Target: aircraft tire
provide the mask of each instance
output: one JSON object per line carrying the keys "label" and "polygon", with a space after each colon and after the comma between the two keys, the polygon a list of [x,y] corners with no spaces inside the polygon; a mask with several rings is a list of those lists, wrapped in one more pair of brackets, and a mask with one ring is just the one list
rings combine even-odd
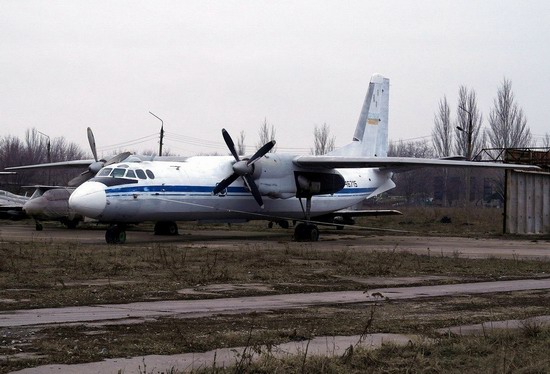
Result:
{"label": "aircraft tire", "polygon": [[119,230],[118,234],[116,238],[116,244],[124,244],[126,241],[126,231],[124,230]]}
{"label": "aircraft tire", "polygon": [[316,225],[312,224],[300,223],[295,227],[295,231],[294,236],[295,241],[304,242],[314,242],[319,240],[319,231]]}
{"label": "aircraft tire", "polygon": [[308,241],[315,242],[319,240],[319,231],[316,225],[309,225],[308,229],[308,233],[309,239]]}
{"label": "aircraft tire", "polygon": [[64,223],[68,229],[74,229],[78,226],[79,220],[75,219],[73,220],[69,220],[65,222]]}
{"label": "aircraft tire", "polygon": [[109,227],[106,231],[105,236],[106,243],[110,244],[114,244],[115,239],[114,238],[114,234],[110,228]]}
{"label": "aircraft tire", "polygon": [[172,236],[177,235],[178,235],[178,227],[176,223],[177,222],[167,222],[167,234]]}
{"label": "aircraft tire", "polygon": [[124,244],[126,240],[126,231],[122,228],[118,226],[112,226],[107,229],[105,236],[106,242],[109,244]]}
{"label": "aircraft tire", "polygon": [[305,224],[303,223],[298,223],[300,224],[296,225],[294,232],[294,240],[298,242],[304,241],[305,233],[304,235],[305,229]]}
{"label": "aircraft tire", "polygon": [[178,235],[178,227],[176,222],[170,221],[160,221],[155,224],[154,230],[154,234],[157,235],[166,235],[171,236]]}

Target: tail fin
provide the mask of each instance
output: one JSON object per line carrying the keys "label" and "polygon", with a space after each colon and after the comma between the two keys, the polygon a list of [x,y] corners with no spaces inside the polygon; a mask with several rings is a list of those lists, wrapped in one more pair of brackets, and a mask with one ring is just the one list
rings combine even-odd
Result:
{"label": "tail fin", "polygon": [[386,157],[388,146],[388,122],[389,100],[389,80],[378,73],[372,76],[355,131],[353,141],[345,146],[330,153],[330,155],[359,157],[357,156],[370,157]]}

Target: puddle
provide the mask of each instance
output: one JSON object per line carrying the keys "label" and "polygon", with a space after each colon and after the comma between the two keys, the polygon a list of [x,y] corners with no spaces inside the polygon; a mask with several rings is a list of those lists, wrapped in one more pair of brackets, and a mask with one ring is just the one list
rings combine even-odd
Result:
{"label": "puddle", "polygon": [[237,291],[250,290],[261,292],[271,292],[273,291],[272,287],[264,284],[258,283],[249,283],[247,284],[218,284],[208,285],[191,288],[182,289],[177,291],[178,294],[188,295],[199,294],[210,294],[229,293]]}

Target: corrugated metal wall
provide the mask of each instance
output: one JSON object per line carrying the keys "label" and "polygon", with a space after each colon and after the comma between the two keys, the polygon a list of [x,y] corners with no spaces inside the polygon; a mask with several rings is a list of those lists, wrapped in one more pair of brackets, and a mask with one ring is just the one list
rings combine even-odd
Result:
{"label": "corrugated metal wall", "polygon": [[521,234],[550,234],[550,173],[534,172],[523,172],[508,170],[506,172],[506,194],[505,217],[504,228],[506,233]]}

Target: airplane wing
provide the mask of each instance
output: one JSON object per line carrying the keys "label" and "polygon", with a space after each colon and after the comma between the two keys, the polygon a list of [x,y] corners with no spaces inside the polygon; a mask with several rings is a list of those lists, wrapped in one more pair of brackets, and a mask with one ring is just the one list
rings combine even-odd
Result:
{"label": "airplane wing", "polygon": [[49,163],[38,164],[21,166],[7,167],[3,170],[20,170],[50,168],[72,168],[72,167],[81,169],[86,168],[91,164],[95,162],[95,160],[91,159],[89,160],[81,160],[65,161]]}
{"label": "airplane wing", "polygon": [[373,167],[388,169],[392,171],[405,171],[399,169],[407,169],[423,167],[473,167],[498,168],[524,170],[540,170],[540,167],[532,165],[509,164],[493,162],[473,161],[465,161],[453,157],[441,159],[432,159],[401,157],[357,157],[335,156],[298,156],[293,161],[295,165],[308,168],[366,168]]}

